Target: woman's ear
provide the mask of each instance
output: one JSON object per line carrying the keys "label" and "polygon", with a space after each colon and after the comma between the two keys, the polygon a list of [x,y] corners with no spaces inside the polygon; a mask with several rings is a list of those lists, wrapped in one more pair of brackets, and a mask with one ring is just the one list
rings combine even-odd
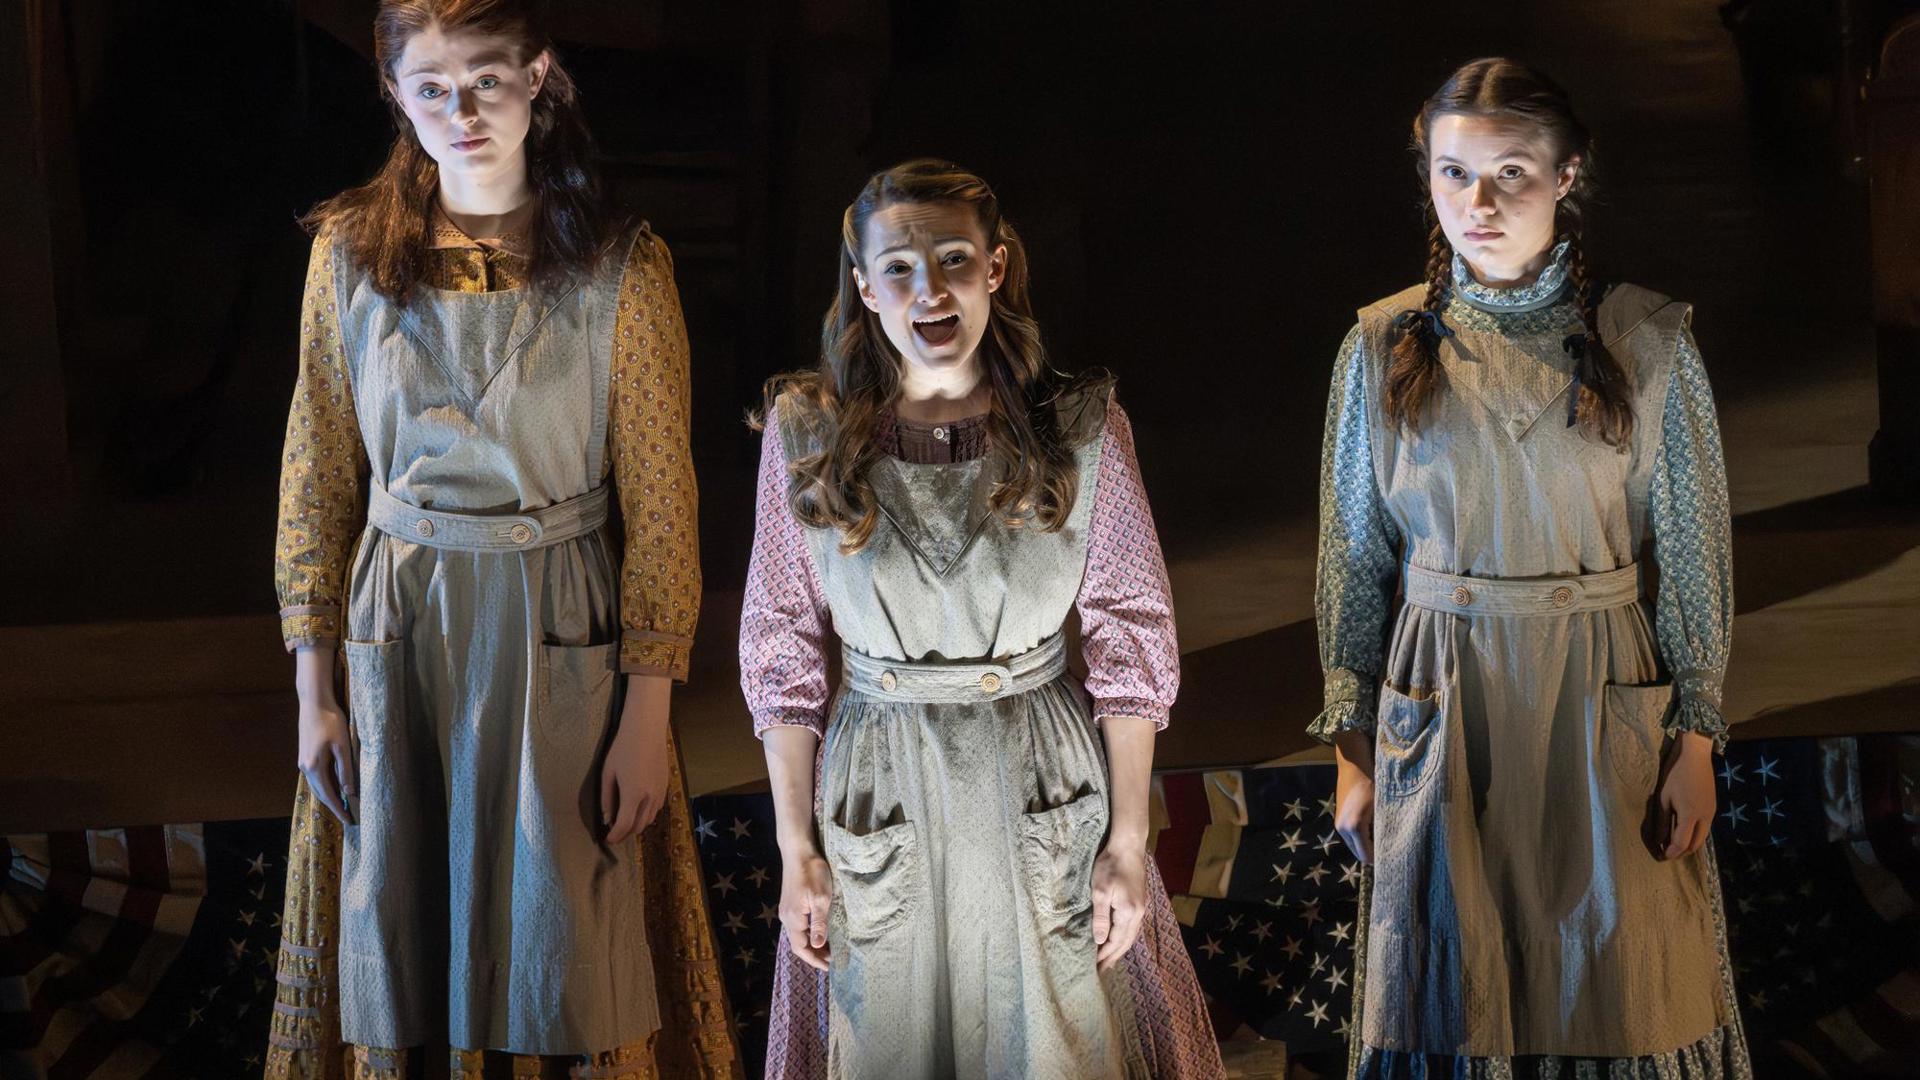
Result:
{"label": "woman's ear", "polygon": [[1563,199],[1568,195],[1577,181],[1584,160],[1578,155],[1573,155],[1560,165],[1557,171],[1556,200]]}
{"label": "woman's ear", "polygon": [[869,287],[862,272],[856,266],[850,269],[859,295],[864,305],[871,311],[877,313],[879,309],[879,300]]}
{"label": "woman's ear", "polygon": [[542,87],[551,63],[551,53],[544,49],[527,65],[527,74],[530,91],[530,98],[537,97]]}
{"label": "woman's ear", "polygon": [[1008,258],[1007,246],[1003,244],[996,246],[990,254],[987,283],[989,293],[995,292],[1005,280]]}

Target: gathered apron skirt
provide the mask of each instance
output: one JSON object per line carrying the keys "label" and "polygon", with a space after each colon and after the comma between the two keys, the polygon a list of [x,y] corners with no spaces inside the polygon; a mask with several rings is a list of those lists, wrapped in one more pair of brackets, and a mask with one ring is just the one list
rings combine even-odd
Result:
{"label": "gathered apron skirt", "polygon": [[1526,1055],[1625,1057],[1664,1054],[1695,1044],[1731,1020],[1730,986],[1711,851],[1667,863],[1653,857],[1643,833],[1653,806],[1672,686],[1662,680],[1637,566],[1583,576],[1518,580],[1459,577],[1408,566],[1380,698],[1376,750],[1375,855],[1364,910],[1360,1033],[1369,1058],[1435,1054],[1498,1058]]}
{"label": "gathered apron skirt", "polygon": [[634,844],[606,845],[598,805],[600,764],[618,717],[615,547],[607,530],[608,494],[604,487],[543,509],[511,514],[454,513],[417,508],[376,487],[353,576],[352,639],[343,643],[359,769],[358,825],[345,829],[339,936],[342,1037],[355,1045],[394,1048],[440,1043],[535,1054],[584,1054],[642,1040],[659,1026],[652,963],[645,935],[643,886]]}
{"label": "gathered apron skirt", "polygon": [[1092,868],[1108,826],[1108,775],[1085,692],[1067,671],[1058,635],[1005,663],[914,663],[880,660],[846,649],[842,692],[822,750],[819,827],[836,890],[830,920],[828,1075],[867,1078],[979,1076],[1034,1079],[1147,1076],[1125,978],[1097,971],[1092,933]]}

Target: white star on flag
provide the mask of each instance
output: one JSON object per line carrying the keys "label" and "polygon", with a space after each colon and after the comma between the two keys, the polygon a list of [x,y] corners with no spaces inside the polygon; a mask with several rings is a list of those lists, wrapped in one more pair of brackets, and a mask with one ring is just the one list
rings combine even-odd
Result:
{"label": "white star on flag", "polygon": [[1214,938],[1208,935],[1199,949],[1206,953],[1210,959],[1217,958],[1223,950],[1222,945]]}
{"label": "white star on flag", "polygon": [[1324,1022],[1328,1020],[1326,1012],[1327,1004],[1316,1002],[1308,1011],[1308,1018],[1312,1019],[1316,1029]]}
{"label": "white star on flag", "polygon": [[1244,954],[1236,952],[1234,961],[1230,965],[1240,976],[1244,977],[1248,972],[1250,965],[1250,958]]}
{"label": "white star on flag", "polygon": [[1342,968],[1334,966],[1326,978],[1330,991],[1334,991],[1346,984],[1345,974]]}
{"label": "white star on flag", "polygon": [[756,866],[751,873],[747,874],[747,880],[751,881],[756,887],[763,887],[769,878],[769,874],[766,868]]}
{"label": "white star on flag", "polygon": [[1343,943],[1347,941],[1350,935],[1352,923],[1337,923],[1329,935],[1336,941]]}
{"label": "white star on flag", "polygon": [[1286,820],[1302,820],[1307,806],[1297,798],[1285,804]]}
{"label": "white star on flag", "polygon": [[730,829],[735,839],[743,839],[750,835],[750,822],[746,820],[736,818]]}
{"label": "white star on flag", "polygon": [[739,932],[746,928],[744,919],[738,911],[730,911],[722,926],[730,931]]}
{"label": "white star on flag", "polygon": [[1761,754],[1759,762],[1755,769],[1754,778],[1763,782],[1769,779],[1777,781],[1781,779],[1777,771],[1779,759],[1770,759]]}
{"label": "white star on flag", "polygon": [[1261,986],[1270,994],[1280,989],[1281,976],[1269,970],[1266,975],[1261,981]]}
{"label": "white star on flag", "polygon": [[768,926],[774,925],[778,920],[778,911],[774,905],[762,903],[760,912],[756,917]]}
{"label": "white star on flag", "polygon": [[1285,884],[1290,880],[1293,870],[1291,863],[1273,864],[1273,880]]}
{"label": "white star on flag", "polygon": [[1342,885],[1357,884],[1363,876],[1363,872],[1361,864],[1357,862],[1344,863],[1341,875],[1341,881]]}
{"label": "white star on flag", "polygon": [[1264,921],[1257,921],[1255,927],[1251,933],[1256,939],[1264,943],[1271,934],[1271,923]]}
{"label": "white star on flag", "polygon": [[1282,951],[1288,954],[1289,959],[1298,959],[1303,946],[1301,939],[1288,935],[1281,946]]}
{"label": "white star on flag", "polygon": [[695,831],[697,836],[713,839],[717,839],[714,822],[701,817],[696,824]]}
{"label": "white star on flag", "polygon": [[1305,846],[1306,842],[1300,838],[1300,830],[1295,830],[1286,834],[1281,844],[1283,850],[1291,852]]}
{"label": "white star on flag", "polygon": [[733,883],[733,874],[717,875],[713,888],[724,897],[739,887]]}
{"label": "white star on flag", "polygon": [[1303,876],[1317,887],[1323,878],[1327,877],[1329,873],[1323,863],[1315,863],[1313,867]]}

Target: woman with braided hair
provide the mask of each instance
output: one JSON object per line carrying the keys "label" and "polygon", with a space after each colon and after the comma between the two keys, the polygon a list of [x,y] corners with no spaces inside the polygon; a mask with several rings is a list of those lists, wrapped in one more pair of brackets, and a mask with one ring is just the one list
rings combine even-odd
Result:
{"label": "woman with braided hair", "polygon": [[[1711,758],[1727,739],[1719,702],[1732,618],[1728,502],[1715,411],[1685,305],[1636,286],[1598,287],[1588,270],[1582,227],[1594,166],[1589,137],[1558,85],[1511,59],[1467,63],[1425,103],[1414,123],[1413,146],[1430,197],[1427,282],[1362,309],[1336,363],[1326,426],[1316,598],[1327,706],[1310,731],[1337,748],[1337,829],[1364,863],[1350,1076],[1749,1078],[1751,1071],[1731,985],[1718,876],[1707,833],[1715,811]],[[1639,556],[1648,533],[1660,571],[1657,599],[1648,604]]]}

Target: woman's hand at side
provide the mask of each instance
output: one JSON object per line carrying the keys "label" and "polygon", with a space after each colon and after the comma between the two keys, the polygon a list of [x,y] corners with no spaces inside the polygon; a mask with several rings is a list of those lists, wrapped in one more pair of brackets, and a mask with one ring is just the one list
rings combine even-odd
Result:
{"label": "woman's hand at side", "polygon": [[831,869],[819,849],[813,817],[814,766],[819,737],[810,727],[776,726],[766,729],[762,735],[775,811],[777,840],[782,860],[782,878],[778,914],[793,952],[810,966],[826,972],[831,967],[827,929],[833,894]]}
{"label": "woman's hand at side", "polygon": [[1673,739],[1663,757],[1659,779],[1651,800],[1643,834],[1650,852],[1662,862],[1682,858],[1698,852],[1706,843],[1717,808],[1712,760],[1714,743],[1710,737],[1692,732],[1682,732]]}
{"label": "woman's hand at side", "polygon": [[1335,806],[1335,830],[1361,864],[1371,864],[1373,856],[1374,772],[1374,745],[1371,733],[1351,730],[1337,733],[1334,744],[1337,767]]}
{"label": "woman's hand at side", "polygon": [[296,689],[298,697],[298,766],[313,796],[344,825],[357,825],[352,807],[357,797],[357,759],[347,718],[339,703],[334,682],[335,648],[331,645],[307,645],[296,649]]}
{"label": "woman's hand at side", "polygon": [[601,818],[608,844],[620,844],[634,837],[651,824],[664,805],[669,782],[668,741],[671,689],[671,678],[663,675],[629,675],[619,725],[601,770],[600,789]]}

